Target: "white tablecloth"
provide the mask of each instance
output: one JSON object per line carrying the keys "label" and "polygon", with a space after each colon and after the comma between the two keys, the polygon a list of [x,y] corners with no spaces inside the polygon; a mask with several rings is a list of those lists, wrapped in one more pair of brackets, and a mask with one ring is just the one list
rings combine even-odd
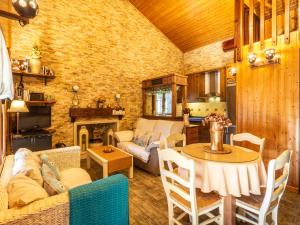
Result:
{"label": "white tablecloth", "polygon": [[[212,191],[217,191],[220,195],[225,196],[232,195],[236,197],[241,197],[242,194],[248,196],[251,194],[261,195],[260,188],[266,185],[266,173],[264,165],[260,158],[257,160],[245,163],[224,163],[204,160],[200,160],[200,159],[196,161],[196,187],[201,189],[203,193],[208,193]],[[187,171],[179,167],[179,175],[186,178],[188,177]]]}

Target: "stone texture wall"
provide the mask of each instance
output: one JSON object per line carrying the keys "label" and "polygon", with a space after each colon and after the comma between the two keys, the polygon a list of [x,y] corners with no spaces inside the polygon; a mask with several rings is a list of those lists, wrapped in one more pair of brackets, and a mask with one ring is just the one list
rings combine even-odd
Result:
{"label": "stone texture wall", "polygon": [[222,41],[207,45],[194,50],[184,53],[184,70],[185,74],[188,74],[197,72],[204,71],[217,68],[224,67],[228,64],[233,63],[234,55],[233,51],[227,52],[223,52],[222,47]]}
{"label": "stone texture wall", "polygon": [[51,0],[39,0],[40,10],[39,15],[23,28],[15,21],[12,26],[12,58],[24,58],[30,55],[30,50],[35,42],[41,47],[43,63],[54,69],[57,77],[45,87],[43,81],[32,78],[25,78],[25,87],[33,91],[43,92],[54,97],[58,101],[53,107],[52,125],[56,132],[53,142],[54,144],[60,140],[69,145],[73,145],[73,126],[70,120],[68,113],[72,98],[71,87],[76,84],[80,87],[79,97],[80,101],[80,106],[84,107],[88,105],[95,106],[95,97],[104,96],[110,104],[114,105],[114,97],[116,93],[121,93],[121,103],[126,109],[126,116],[121,122],[121,129],[131,128],[136,119],[141,115],[142,103],[141,80],[170,73],[183,74],[183,53],[176,47],[133,6],[126,0],[95,0],[91,1],[81,0],[72,1],[66,0],[55,1]]}

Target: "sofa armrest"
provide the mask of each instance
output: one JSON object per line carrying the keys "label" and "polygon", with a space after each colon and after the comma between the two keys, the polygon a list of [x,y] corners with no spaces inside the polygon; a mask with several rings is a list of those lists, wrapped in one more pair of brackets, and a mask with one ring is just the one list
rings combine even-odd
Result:
{"label": "sofa armrest", "polygon": [[0,210],[0,224],[12,225],[19,224],[37,224],[46,225],[51,223],[58,224],[69,224],[69,196],[68,192],[66,192],[61,194],[50,197],[40,200],[34,202],[22,208],[16,208],[4,210]]}
{"label": "sofa armrest", "polygon": [[128,131],[119,131],[114,133],[114,137],[116,138],[118,142],[127,142],[132,141],[134,134],[134,132],[130,130],[126,130]]}
{"label": "sofa armrest", "polygon": [[162,146],[162,142],[160,141],[155,141],[151,143],[146,147],[145,151],[151,152],[150,151],[152,150],[150,149],[157,148],[161,148]]}
{"label": "sofa armrest", "polygon": [[35,153],[39,155],[44,153],[48,155],[49,160],[53,161],[55,164],[59,169],[59,170],[63,170],[71,168],[80,168],[80,150],[81,150],[79,146],[71,146],[73,147],[69,147],[54,149],[37,152]]}

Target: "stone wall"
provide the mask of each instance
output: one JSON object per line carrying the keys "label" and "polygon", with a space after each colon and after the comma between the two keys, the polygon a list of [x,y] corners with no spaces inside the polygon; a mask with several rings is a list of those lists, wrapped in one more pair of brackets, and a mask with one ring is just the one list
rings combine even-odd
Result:
{"label": "stone wall", "polygon": [[234,55],[233,51],[230,51],[225,53],[222,48],[222,45],[223,41],[222,41],[207,45],[194,50],[184,53],[184,70],[185,74],[195,73],[197,72],[209,70],[217,68],[225,67],[228,64],[233,63]]}
{"label": "stone wall", "polygon": [[141,80],[170,73],[183,74],[183,53],[175,46],[134,7],[126,0],[96,0],[92,1],[80,0],[73,1],[65,0],[54,1],[50,0],[39,0],[40,10],[39,15],[23,28],[15,21],[12,26],[12,58],[24,58],[30,55],[31,49],[35,42],[41,47],[43,63],[54,69],[57,77],[45,87],[42,80],[31,78],[25,78],[25,87],[33,91],[43,92],[54,97],[58,101],[53,107],[52,125],[56,132],[53,143],[62,141],[68,145],[73,145],[73,126],[70,120],[68,113],[72,98],[71,87],[76,84],[80,87],[79,97],[81,106],[84,107],[88,105],[95,106],[95,97],[104,96],[110,104],[114,105],[114,97],[116,93],[121,93],[121,103],[126,109],[126,116],[121,122],[121,129],[131,128],[133,124],[141,114],[142,105]]}

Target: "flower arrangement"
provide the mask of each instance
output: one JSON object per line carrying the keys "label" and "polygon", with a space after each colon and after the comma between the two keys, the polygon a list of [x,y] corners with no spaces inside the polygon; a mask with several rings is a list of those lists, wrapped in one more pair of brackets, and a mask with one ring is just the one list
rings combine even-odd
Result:
{"label": "flower arrangement", "polygon": [[189,108],[185,108],[182,110],[183,114],[190,114],[190,110],[191,111]]}
{"label": "flower arrangement", "polygon": [[206,116],[204,120],[207,125],[210,122],[217,122],[218,124],[223,126],[224,127],[228,127],[232,125],[232,124],[231,120],[223,115],[214,113],[209,114],[211,115]]}
{"label": "flower arrangement", "polygon": [[38,46],[38,45],[35,44],[32,49],[31,54],[31,58],[36,58],[34,59],[41,58],[41,52]]}

